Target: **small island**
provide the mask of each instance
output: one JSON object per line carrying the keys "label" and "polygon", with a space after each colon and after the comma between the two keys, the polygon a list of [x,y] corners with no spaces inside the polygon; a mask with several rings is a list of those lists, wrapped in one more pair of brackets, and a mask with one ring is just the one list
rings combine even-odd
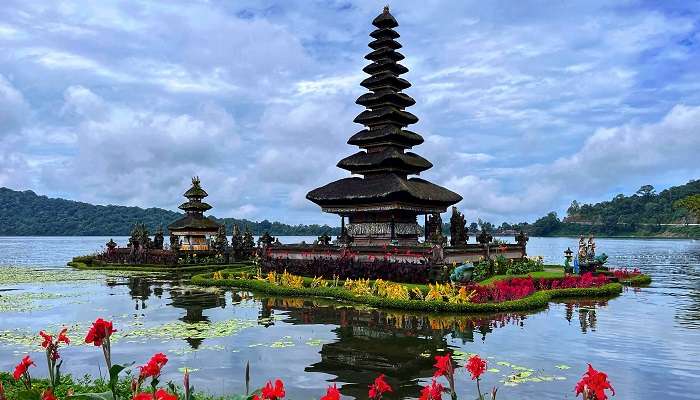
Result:
{"label": "small island", "polygon": [[[419,119],[405,109],[416,101],[402,91],[412,85],[400,76],[409,70],[398,62],[404,59],[396,30],[398,23],[387,7],[372,23],[376,29],[371,32],[370,53],[364,57],[371,62],[362,70],[371,75],[360,84],[370,91],[360,96],[355,102],[367,108],[353,120],[366,127],[349,138],[348,143],[362,149],[337,164],[354,175],[310,191],[306,196],[324,211],[340,216],[340,233],[334,241],[326,232],[313,243],[283,244],[266,232],[255,242],[249,230],[242,232],[234,225],[230,243],[225,227],[203,215],[213,207],[202,201],[208,195],[197,176],[192,179],[192,186],[183,194],[188,200],[179,207],[187,214],[169,225],[170,245],[165,249],[163,231],[159,230],[151,240],[144,225],[136,224],[126,247],[120,248],[111,239],[104,252],[91,257],[76,257],[71,264],[75,268],[123,269],[147,271],[176,271],[198,273],[190,281],[196,285],[233,287],[286,296],[318,296],[366,304],[377,307],[438,312],[492,312],[526,310],[544,307],[553,299],[571,297],[610,297],[620,293],[624,284],[649,284],[650,278],[636,270],[607,268],[607,255],[596,256],[594,237],[580,238],[578,252],[572,266],[573,251],[566,249],[564,265],[545,265],[540,258],[527,256],[528,235],[521,231],[514,235],[514,244],[499,240],[484,228],[475,237],[477,243],[470,243],[466,218],[454,205],[463,199],[461,195],[413,175],[418,175],[434,166],[431,162],[409,150],[425,141],[420,134],[405,129]],[[443,233],[442,216],[451,207],[449,240]],[[419,215],[424,216],[424,227],[417,222]]]}

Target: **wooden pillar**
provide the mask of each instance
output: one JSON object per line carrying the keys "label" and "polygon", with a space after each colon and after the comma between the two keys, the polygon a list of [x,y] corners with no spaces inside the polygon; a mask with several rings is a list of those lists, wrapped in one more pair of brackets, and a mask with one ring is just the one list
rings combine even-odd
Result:
{"label": "wooden pillar", "polygon": [[393,241],[395,238],[395,223],[394,216],[392,215],[390,228],[390,232],[391,240]]}
{"label": "wooden pillar", "polygon": [[428,224],[428,213],[424,214],[424,241],[427,242],[428,242],[428,230],[427,232]]}

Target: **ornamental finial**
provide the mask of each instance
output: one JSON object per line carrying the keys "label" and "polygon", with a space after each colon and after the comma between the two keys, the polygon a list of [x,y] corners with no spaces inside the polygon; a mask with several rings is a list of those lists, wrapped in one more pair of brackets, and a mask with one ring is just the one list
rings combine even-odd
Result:
{"label": "ornamental finial", "polygon": [[192,179],[192,184],[195,186],[199,186],[200,184],[200,180],[198,176],[194,176]]}
{"label": "ornamental finial", "polygon": [[389,4],[385,5],[383,9],[383,13],[389,13],[390,9],[389,5],[387,5]]}

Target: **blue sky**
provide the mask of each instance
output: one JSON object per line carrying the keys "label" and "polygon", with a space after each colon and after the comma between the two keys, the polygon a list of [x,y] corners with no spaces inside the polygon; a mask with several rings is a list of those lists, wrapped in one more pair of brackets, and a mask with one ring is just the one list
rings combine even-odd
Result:
{"label": "blue sky", "polygon": [[[335,216],[325,215],[304,197],[308,190],[347,175],[334,164],[356,150],[345,141],[361,127],[351,121],[363,109],[353,103],[360,94],[372,21],[386,1],[29,1],[4,0],[0,19],[0,186],[101,204],[119,204],[176,209],[192,175],[200,175],[216,215],[301,223],[337,223]],[[460,193],[465,198],[460,205],[470,221],[478,217],[496,222],[531,220],[553,209],[561,213],[573,199],[587,202],[605,200],[618,193],[631,194],[644,183],[661,188],[700,178],[697,159],[700,145],[700,3],[683,1],[648,2],[632,1],[408,1],[392,2],[411,86],[407,91],[418,103],[410,109],[421,121],[411,128],[427,140],[414,150],[436,164],[424,177]]]}

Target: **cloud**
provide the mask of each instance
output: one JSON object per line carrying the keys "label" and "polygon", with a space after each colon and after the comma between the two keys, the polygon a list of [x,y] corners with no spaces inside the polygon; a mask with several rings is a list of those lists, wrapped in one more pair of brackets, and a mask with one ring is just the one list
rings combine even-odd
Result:
{"label": "cloud", "polygon": [[[303,1],[177,2],[157,5],[126,0],[56,2],[8,0],[0,12],[0,44],[11,51],[0,53],[0,184],[86,201],[176,208],[191,175],[201,175],[215,214],[302,223],[338,223],[304,198],[308,190],[350,174],[335,167],[338,160],[358,150],[345,142],[362,127],[351,121],[363,109],[353,101],[365,91],[360,85],[372,20],[383,4],[324,2],[310,7]],[[632,193],[641,182],[667,187],[699,176],[691,150],[697,149],[697,108],[700,104],[698,9],[686,3],[659,4],[630,1],[619,3],[593,1],[535,7],[529,1],[509,5],[509,13],[498,2],[407,1],[393,7],[409,72],[404,76],[414,85],[405,91],[418,102],[411,110],[421,121],[410,129],[423,135],[426,142],[413,150],[435,164],[420,176],[460,192],[468,216],[510,221],[534,218],[552,209],[562,211],[573,198],[588,201],[604,200],[621,190]]]}

